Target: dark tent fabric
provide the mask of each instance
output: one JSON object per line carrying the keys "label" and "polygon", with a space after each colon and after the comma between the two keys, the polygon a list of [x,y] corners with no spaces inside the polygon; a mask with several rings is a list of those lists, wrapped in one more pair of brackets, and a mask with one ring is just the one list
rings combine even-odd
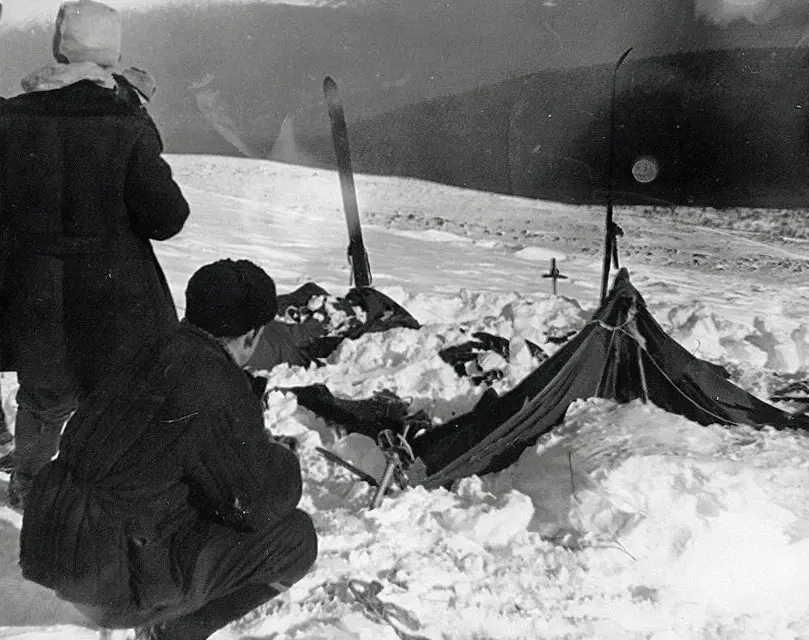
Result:
{"label": "dark tent fabric", "polygon": [[366,318],[364,322],[355,325],[344,334],[345,338],[354,339],[366,333],[385,331],[392,328],[399,327],[414,329],[418,329],[422,326],[415,318],[400,305],[384,294],[370,287],[363,287],[350,289],[344,299],[349,305],[362,308],[366,313]]}
{"label": "dark tent fabric", "polygon": [[[504,372],[498,368],[469,374],[468,365],[476,362],[480,354],[493,352],[506,360],[510,360],[510,341],[504,338],[487,332],[479,331],[471,334],[473,339],[458,345],[452,345],[439,351],[439,355],[443,361],[451,365],[459,377],[469,376],[476,384],[487,383],[503,377]],[[544,350],[529,340],[525,340],[526,344],[532,357],[536,358],[540,363],[548,357]]]}
{"label": "dark tent fabric", "polygon": [[[314,385],[276,388],[275,390],[294,393],[299,406],[306,408],[329,422],[337,425],[348,433],[359,433],[375,439],[382,430],[390,430],[402,434],[407,426],[407,441],[421,451],[426,448],[421,442],[428,443],[434,438],[431,419],[422,409],[409,415],[409,403],[388,390],[377,392],[370,398],[356,400],[336,397],[323,383]],[[443,361],[451,365],[459,376],[467,375],[464,365],[482,353],[497,353],[506,359],[510,358],[509,341],[499,336],[484,332],[474,332],[473,340],[445,348],[438,353]],[[475,416],[480,417],[484,407],[498,398],[497,393],[489,387],[475,407]],[[526,341],[531,355],[542,361],[548,357],[541,348],[530,341]],[[484,383],[486,374],[495,373],[502,377],[502,370],[492,369],[477,377],[471,376],[475,384]],[[471,443],[461,447],[461,451],[469,448]]]}
{"label": "dark tent fabric", "polygon": [[[420,329],[420,323],[400,305],[384,294],[370,287],[353,288],[342,298],[333,297],[319,285],[309,282],[290,293],[278,296],[278,312],[283,321],[277,319],[265,325],[265,331],[249,364],[252,369],[270,369],[279,364],[307,366],[329,356],[344,339],[355,339],[367,333],[379,332],[398,327]],[[329,311],[325,302],[329,297],[335,309],[346,315],[347,320],[336,329],[330,328]],[[355,308],[360,308],[364,314],[364,318],[358,315]]]}
{"label": "dark tent fabric", "polygon": [[443,486],[457,479],[500,471],[514,463],[525,449],[562,421],[570,404],[576,400],[599,397],[625,403],[637,399],[647,400],[665,410],[682,415],[700,424],[740,424],[809,430],[809,418],[785,412],[755,397],[730,382],[723,368],[695,357],[665,333],[649,312],[642,297],[631,283],[626,269],[621,269],[605,302],[582,331],[512,390],[499,399],[439,427],[418,441],[417,454],[426,467],[426,476],[421,483],[428,488]]}
{"label": "dark tent fabric", "polygon": [[[278,391],[295,393],[298,405],[307,409],[331,423],[338,425],[348,433],[358,433],[369,437],[376,441],[380,432],[388,429],[401,434],[406,424],[412,424],[415,419],[422,418],[418,413],[408,417],[409,403],[387,390],[376,393],[371,398],[356,400],[337,398],[323,383],[306,386],[277,388]],[[430,424],[429,419],[425,415],[426,423]]]}

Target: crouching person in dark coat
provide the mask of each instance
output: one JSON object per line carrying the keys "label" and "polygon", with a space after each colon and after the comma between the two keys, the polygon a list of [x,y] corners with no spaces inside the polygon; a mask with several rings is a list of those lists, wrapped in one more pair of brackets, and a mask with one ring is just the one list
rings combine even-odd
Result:
{"label": "crouching person in dark coat", "polygon": [[301,495],[301,471],[296,454],[277,442],[264,427],[262,399],[254,393],[249,375],[242,368],[251,356],[265,326],[276,314],[275,285],[268,275],[250,261],[223,260],[201,268],[191,278],[186,289],[186,317],[174,334],[142,349],[128,366],[101,382],[66,425],[59,455],[36,476],[23,520],[20,561],[24,577],[50,588],[103,628],[138,628],[138,637],[160,640],[201,640],[283,591],[305,575],[317,556],[317,538],[310,517],[296,508]]}

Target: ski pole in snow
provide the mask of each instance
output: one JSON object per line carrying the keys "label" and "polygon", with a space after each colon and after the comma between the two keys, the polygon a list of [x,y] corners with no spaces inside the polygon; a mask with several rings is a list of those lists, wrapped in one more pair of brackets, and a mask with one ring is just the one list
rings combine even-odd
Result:
{"label": "ski pole in snow", "polygon": [[605,232],[605,243],[601,289],[601,305],[606,301],[611,260],[614,264],[618,269],[618,262],[616,236],[624,233],[613,223],[613,171],[615,150],[614,149],[616,87],[618,70],[632,50],[631,46],[619,58],[613,71],[610,110],[609,152],[607,167],[607,198]]}
{"label": "ski pole in snow", "polygon": [[372,281],[369,260],[363,241],[352,168],[348,135],[343,106],[336,83],[332,78],[327,76],[324,80],[324,92],[327,105],[336,157],[349,238],[348,255],[355,287],[369,287]]}
{"label": "ski pole in snow", "polygon": [[556,262],[556,258],[551,258],[551,264],[550,269],[548,273],[541,276],[544,278],[552,278],[552,287],[553,295],[557,295],[557,281],[561,279],[568,279],[568,277],[561,274],[557,266]]}

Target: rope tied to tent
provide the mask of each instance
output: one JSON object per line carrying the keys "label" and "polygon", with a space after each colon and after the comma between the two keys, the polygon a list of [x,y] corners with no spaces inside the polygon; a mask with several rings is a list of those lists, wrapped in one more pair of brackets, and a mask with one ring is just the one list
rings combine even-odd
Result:
{"label": "rope tied to tent", "polygon": [[[642,394],[642,400],[645,405],[649,402],[649,394],[646,374],[642,354],[644,352],[651,357],[646,348],[646,341],[639,331],[635,320],[638,312],[637,301],[633,298],[625,321],[619,325],[610,325],[601,320],[595,320],[602,328],[610,332],[612,336],[609,347],[611,350],[614,343],[614,334],[618,332],[622,333],[628,337],[636,343],[638,364],[641,381]],[[596,389],[596,395],[600,394],[602,384],[605,370],[603,370]]]}
{"label": "rope tied to tent", "polygon": [[622,331],[635,341],[636,347],[639,371],[641,379],[641,385],[643,393],[642,403],[647,404],[649,400],[649,394],[643,356],[644,352],[651,357],[646,348],[646,340],[640,333],[638,329],[637,324],[634,320],[637,310],[637,301],[633,298],[630,314],[633,320],[626,330]]}
{"label": "rope tied to tent", "polygon": [[708,415],[716,419],[717,423],[725,425],[738,423],[720,416],[709,410],[699,404],[680,389],[677,385],[659,364],[650,355],[650,359],[653,365],[657,370],[672,386],[685,400]]}
{"label": "rope tied to tent", "polygon": [[[536,416],[545,399],[552,391],[560,402],[566,400],[565,392],[579,372],[571,362],[597,342],[600,360],[613,354],[619,332],[632,340],[636,346],[638,373],[644,403],[654,402],[649,385],[663,408],[701,424],[738,425],[746,424],[759,429],[763,423],[735,419],[734,409],[745,411],[744,400],[724,399],[722,388],[705,391],[702,380],[707,374],[709,386],[711,373],[702,371],[711,364],[692,355],[694,362],[684,358],[665,341],[669,341],[682,348],[656,324],[641,302],[629,299],[624,320],[615,326],[596,316],[587,323],[586,328],[596,324],[609,334],[593,340],[591,334],[576,342],[575,350],[567,350],[562,366],[556,367],[539,391],[526,398],[523,407],[502,422],[479,442],[427,478],[425,484],[436,487],[469,474],[470,467],[476,473],[487,473],[487,465],[492,466],[499,456],[512,455],[515,449],[521,450],[563,421],[564,413],[558,422],[541,422],[543,416]],[[602,388],[616,368],[610,369],[605,361],[593,394],[579,386],[576,398],[607,397]],[[668,358],[674,358],[674,372],[667,371]],[[572,462],[569,458],[571,481],[575,494],[575,481],[572,474]],[[689,384],[697,387],[694,398],[688,392]],[[651,323],[648,336],[644,336],[640,331]],[[632,353],[631,342],[623,352],[627,356]],[[625,381],[617,378],[615,387],[620,388]],[[589,362],[588,373],[593,374],[596,368]],[[588,387],[591,376],[586,376],[585,383]],[[681,405],[693,407],[691,412]],[[524,429],[520,423],[530,422]],[[678,397],[684,402],[677,404]]]}
{"label": "rope tied to tent", "polygon": [[624,329],[628,326],[632,326],[634,329],[634,334],[637,335],[641,342],[645,345],[645,341],[637,331],[635,320],[638,312],[636,300],[633,299],[630,307],[627,313],[626,320],[618,325],[611,325],[600,319],[595,319],[591,321],[597,324],[607,331],[612,332],[619,331],[625,333],[631,337],[634,337]]}
{"label": "rope tied to tent", "polygon": [[633,300],[625,322],[615,326],[610,325],[600,320],[593,320],[603,328],[613,333],[620,332],[632,339],[636,343],[638,350],[638,357],[642,388],[644,394],[643,403],[648,403],[649,395],[647,379],[641,353],[646,353],[650,361],[657,371],[667,380],[680,396],[695,407],[716,420],[720,424],[737,424],[732,421],[718,415],[698,403],[679,388],[677,384],[656,361],[648,351],[645,338],[639,333],[635,318],[638,311],[635,299]]}

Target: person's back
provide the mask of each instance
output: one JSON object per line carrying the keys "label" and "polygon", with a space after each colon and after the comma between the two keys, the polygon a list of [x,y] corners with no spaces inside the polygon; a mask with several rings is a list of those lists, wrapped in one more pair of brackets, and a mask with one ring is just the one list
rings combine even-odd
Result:
{"label": "person's back", "polygon": [[[153,161],[159,156],[159,141],[147,119],[137,108],[115,96],[114,92],[84,81],[57,90],[21,95],[0,106],[0,147],[3,170],[0,246],[6,262],[4,286],[16,350],[12,351],[17,366],[26,364],[25,358],[43,353],[31,343],[54,338],[48,357],[63,356],[88,391],[103,374],[103,363],[119,361],[162,323],[176,321],[176,313],[148,240],[170,238],[181,229],[189,210],[168,171]],[[157,173],[162,169],[162,190],[155,189]]]}
{"label": "person's back", "polygon": [[17,370],[20,386],[17,398],[20,409],[15,430],[18,470],[12,485],[23,493],[36,471],[55,453],[61,426],[76,406],[77,397],[88,393],[106,374],[178,321],[167,283],[149,241],[167,239],[180,231],[190,211],[163,158],[160,137],[145,111],[119,93],[115,78],[120,46],[120,24],[115,11],[97,3],[82,1],[61,6],[53,49],[58,59],[22,80],[26,93],[0,102],[0,370]]}
{"label": "person's back", "polygon": [[[264,325],[276,313],[273,281],[252,264],[225,261],[191,280],[205,303],[189,295],[188,316],[206,328],[186,322],[151,346],[146,346],[125,366],[99,384],[67,425],[58,457],[43,468],[33,483],[23,521],[20,561],[24,577],[53,589],[103,627],[126,627],[164,624],[163,639],[200,640],[300,579],[315,559],[316,539],[310,518],[296,508],[301,495],[301,470],[296,455],[273,440],[264,427],[263,407],[232,345],[247,340],[254,346]],[[204,276],[211,271],[222,282],[222,287]],[[219,332],[216,327],[224,316],[227,326]],[[228,307],[228,295],[238,299]]]}

